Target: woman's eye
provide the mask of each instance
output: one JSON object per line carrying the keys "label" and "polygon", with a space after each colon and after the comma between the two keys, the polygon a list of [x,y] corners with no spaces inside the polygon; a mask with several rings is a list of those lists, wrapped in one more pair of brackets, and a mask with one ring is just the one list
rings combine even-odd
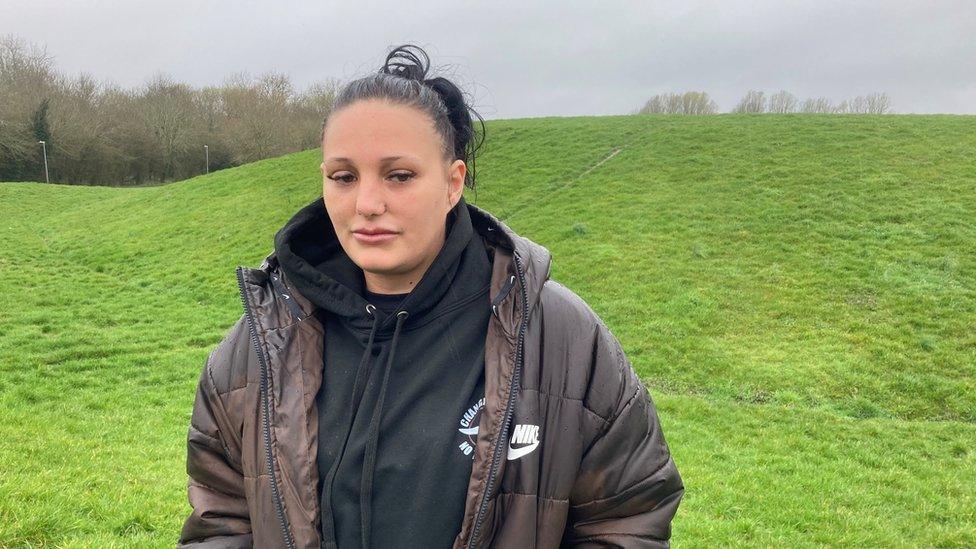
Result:
{"label": "woman's eye", "polygon": [[415,175],[409,172],[399,172],[391,175],[391,177],[396,178],[398,182],[403,183],[407,181]]}
{"label": "woman's eye", "polygon": [[[346,173],[342,175],[333,175],[328,178],[342,185],[350,185],[356,177],[354,175]],[[397,172],[389,176],[399,183],[404,183],[415,176],[415,174],[408,172]]]}
{"label": "woman's eye", "polygon": [[347,174],[339,176],[334,175],[329,177],[329,179],[333,179],[331,180],[345,184],[351,183],[351,179],[346,179],[354,177],[350,174]]}

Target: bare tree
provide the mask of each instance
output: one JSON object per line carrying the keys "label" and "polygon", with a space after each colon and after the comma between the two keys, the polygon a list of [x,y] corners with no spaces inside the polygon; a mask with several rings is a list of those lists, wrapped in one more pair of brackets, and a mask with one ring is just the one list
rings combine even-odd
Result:
{"label": "bare tree", "polygon": [[883,93],[872,93],[865,96],[857,96],[850,102],[848,112],[856,114],[885,114],[890,112],[890,104],[887,95]]}
{"label": "bare tree", "polygon": [[230,146],[235,164],[241,164],[293,151],[281,138],[288,130],[287,104],[293,94],[293,90],[288,77],[270,72],[255,79],[244,72],[235,75],[228,79],[223,88],[223,102],[226,116],[221,131],[221,136]]}
{"label": "bare tree", "polygon": [[672,114],[695,115],[713,114],[717,112],[717,104],[703,91],[689,91],[680,94],[674,93],[658,94],[649,99],[642,108],[637,111],[638,114]]}
{"label": "bare tree", "polygon": [[889,98],[886,93],[872,93],[865,97],[866,108],[866,112],[870,114],[889,114],[892,112]]}
{"label": "bare tree", "polygon": [[799,103],[797,98],[791,93],[785,90],[780,91],[769,98],[769,105],[768,112],[773,113],[792,113],[796,112]]}
{"label": "bare tree", "polygon": [[665,96],[665,112],[669,114],[681,114],[682,102],[681,96],[676,93],[670,93]]}
{"label": "bare tree", "polygon": [[803,101],[800,108],[800,112],[807,113],[830,113],[834,112],[834,107],[830,99],[826,97],[817,97],[815,98],[808,98]]}
{"label": "bare tree", "polygon": [[45,102],[50,97],[55,78],[53,59],[46,50],[12,35],[2,35],[0,39],[0,180],[41,180],[43,176],[43,160],[37,132],[37,116],[43,116],[45,126],[50,119],[49,103]]}
{"label": "bare tree", "polygon": [[635,114],[664,114],[664,108],[662,96],[658,94],[647,100],[643,106],[637,110]]}
{"label": "bare tree", "polygon": [[301,146],[304,149],[321,146],[323,128],[322,123],[331,110],[342,83],[334,78],[321,82],[314,83],[298,96],[294,104],[298,121],[301,126],[300,131],[302,137]]}
{"label": "bare tree", "polygon": [[890,103],[887,95],[883,93],[872,93],[865,96],[858,96],[848,100],[843,100],[835,105],[828,97],[809,98],[803,101],[800,107],[800,111],[806,113],[858,114],[886,114],[891,112]]}
{"label": "bare tree", "polygon": [[52,144],[47,145],[52,174],[59,182],[66,183],[90,182],[92,177],[98,177],[107,149],[106,136],[110,131],[111,120],[102,114],[99,103],[101,95],[100,85],[91,74],[82,73],[72,80],[59,74],[56,80],[57,84],[51,95],[52,113],[50,124]]}
{"label": "bare tree", "polygon": [[683,114],[695,115],[714,114],[717,110],[717,106],[715,102],[711,100],[706,92],[702,91],[690,91],[682,94],[682,110]]}
{"label": "bare tree", "polygon": [[184,167],[192,154],[199,157],[197,150],[199,142],[193,138],[199,135],[199,126],[205,122],[197,116],[193,90],[186,84],[174,82],[169,76],[159,73],[144,87],[137,101],[142,121],[147,131],[147,136],[152,147],[149,152],[155,161],[151,171],[163,181],[181,178],[188,174]]}
{"label": "bare tree", "polygon": [[739,102],[732,112],[737,113],[763,113],[767,111],[767,101],[763,91],[750,90]]}

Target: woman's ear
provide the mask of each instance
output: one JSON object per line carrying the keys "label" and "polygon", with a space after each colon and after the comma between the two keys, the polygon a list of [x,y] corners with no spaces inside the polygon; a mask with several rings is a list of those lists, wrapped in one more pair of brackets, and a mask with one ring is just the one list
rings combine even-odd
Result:
{"label": "woman's ear", "polygon": [[466,174],[466,165],[464,161],[460,159],[456,159],[450,166],[449,177],[449,201],[452,207],[455,206],[462,196]]}

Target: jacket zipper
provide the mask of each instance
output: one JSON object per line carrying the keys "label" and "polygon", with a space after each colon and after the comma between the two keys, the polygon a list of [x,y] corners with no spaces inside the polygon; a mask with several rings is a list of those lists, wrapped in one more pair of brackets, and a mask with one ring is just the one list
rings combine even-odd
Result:
{"label": "jacket zipper", "polygon": [[510,420],[513,413],[516,391],[519,385],[522,362],[522,350],[525,330],[528,318],[528,308],[524,277],[518,255],[513,253],[520,284],[520,291],[522,298],[523,313],[519,328],[516,352],[516,363],[510,387],[510,392],[504,415],[502,430],[493,453],[487,484],[467,547],[472,548],[477,540],[491,494],[492,485],[498,469],[501,450],[508,445],[507,438]]}
{"label": "jacket zipper", "polygon": [[268,365],[259,343],[256,327],[245,289],[242,267],[237,266],[237,276],[241,298],[248,323],[251,340],[258,357],[261,369],[260,386],[260,392],[264,411],[262,425],[266,452],[267,464],[275,509],[279,520],[287,547],[294,549],[295,545],[291,535],[286,516],[284,514],[274,469],[270,432],[270,411],[268,383]]}

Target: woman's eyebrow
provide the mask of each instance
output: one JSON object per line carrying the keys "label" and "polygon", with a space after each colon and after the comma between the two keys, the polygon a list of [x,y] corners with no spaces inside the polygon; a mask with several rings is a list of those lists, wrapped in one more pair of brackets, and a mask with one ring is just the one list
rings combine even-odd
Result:
{"label": "woman's eyebrow", "polygon": [[[397,160],[404,159],[419,161],[419,158],[411,155],[397,155],[395,156],[389,156],[381,158],[380,160],[381,166]],[[356,164],[352,160],[346,157],[330,157],[325,161],[326,163],[333,162],[340,162],[352,164]]]}

